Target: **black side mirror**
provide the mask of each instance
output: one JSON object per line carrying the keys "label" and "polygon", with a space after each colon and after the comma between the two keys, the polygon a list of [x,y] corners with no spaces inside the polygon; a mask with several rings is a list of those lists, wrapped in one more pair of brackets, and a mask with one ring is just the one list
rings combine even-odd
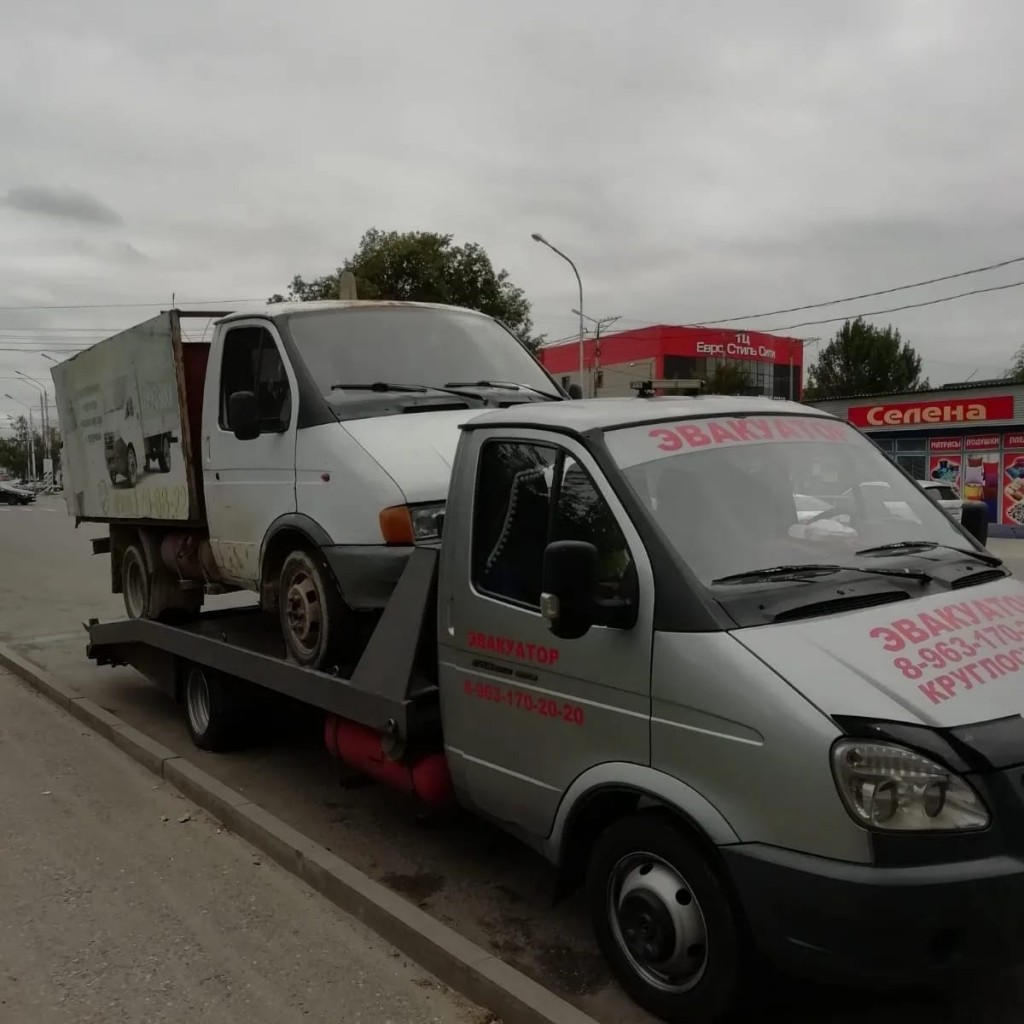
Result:
{"label": "black side mirror", "polygon": [[594,544],[580,541],[556,541],[548,545],[544,553],[542,577],[541,612],[555,636],[564,639],[582,638],[594,623],[596,610],[594,596],[597,579],[598,554]]}
{"label": "black side mirror", "polygon": [[228,425],[237,439],[243,441],[255,439],[260,436],[258,408],[256,396],[252,391],[240,391],[230,394],[228,401]]}
{"label": "black side mirror", "polygon": [[573,383],[568,386],[567,391],[570,399],[578,400],[583,398],[583,392],[581,387],[578,383]]}
{"label": "black side mirror", "polygon": [[981,501],[965,501],[962,507],[961,524],[968,533],[983,546],[987,545],[988,533],[988,507],[986,503]]}

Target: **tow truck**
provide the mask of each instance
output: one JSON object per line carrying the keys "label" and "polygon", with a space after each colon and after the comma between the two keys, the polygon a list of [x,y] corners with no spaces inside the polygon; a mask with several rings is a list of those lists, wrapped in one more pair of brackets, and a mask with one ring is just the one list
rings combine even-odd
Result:
{"label": "tow truck", "polygon": [[[564,891],[583,884],[595,935],[614,974],[637,1003],[664,1020],[711,1021],[729,1012],[742,992],[751,949],[786,968],[820,976],[903,983],[1020,964],[1024,957],[1017,907],[1024,896],[1024,804],[1019,783],[1024,754],[1024,587],[970,534],[971,515],[955,523],[853,426],[805,406],[764,398],[694,395],[645,397],[521,404],[471,417],[462,425],[438,541],[416,546],[364,648],[352,662],[313,668],[290,661],[274,616],[257,608],[207,612],[176,623],[137,618],[89,625],[88,655],[100,665],[132,665],[180,701],[196,745],[218,751],[247,741],[263,694],[276,691],[323,710],[325,744],[337,758],[433,807],[459,805],[494,821],[555,864]],[[801,519],[793,503],[795,494],[815,494],[822,510]]]}

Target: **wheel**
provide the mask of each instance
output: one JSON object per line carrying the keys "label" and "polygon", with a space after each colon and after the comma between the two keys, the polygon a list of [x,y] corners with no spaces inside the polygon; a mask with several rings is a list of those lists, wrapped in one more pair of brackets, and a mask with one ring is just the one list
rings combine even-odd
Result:
{"label": "wheel", "polygon": [[190,665],[185,676],[183,691],[186,724],[192,741],[198,749],[219,752],[235,748],[242,742],[245,702],[241,698],[242,686],[235,681],[197,665]]}
{"label": "wheel", "polygon": [[169,472],[171,463],[171,453],[170,442],[168,437],[162,438],[159,451],[157,455],[157,460],[159,471],[163,473]]}
{"label": "wheel", "polygon": [[127,450],[126,459],[126,475],[129,487],[133,487],[136,485],[138,476],[138,466],[136,453],[133,445],[129,445]]}
{"label": "wheel", "polygon": [[307,551],[297,550],[289,554],[283,564],[279,579],[279,612],[282,631],[289,655],[299,665],[316,668],[326,667],[328,660],[342,653],[346,628],[350,615],[325,567]]}
{"label": "wheel", "polygon": [[587,900],[595,936],[616,977],[636,1003],[666,1021],[713,1022],[735,1006],[741,989],[741,946],[739,926],[729,898],[700,848],[666,816],[648,811],[613,823],[599,838],[592,853],[587,876]]}
{"label": "wheel", "polygon": [[153,580],[142,549],[136,544],[130,544],[123,552],[121,569],[123,598],[128,617],[134,619],[150,618],[150,605]]}

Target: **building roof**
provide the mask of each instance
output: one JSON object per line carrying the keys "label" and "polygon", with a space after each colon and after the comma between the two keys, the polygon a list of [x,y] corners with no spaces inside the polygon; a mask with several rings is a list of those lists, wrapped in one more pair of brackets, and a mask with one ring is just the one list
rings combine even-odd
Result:
{"label": "building roof", "polygon": [[853,393],[818,399],[806,399],[806,404],[815,405],[824,403],[865,399],[872,399],[940,394],[944,392],[1021,386],[1015,382],[1002,378],[990,379],[947,384],[937,387],[932,387],[916,391],[900,391],[857,393]]}
{"label": "building roof", "polygon": [[822,417],[830,415],[798,403],[764,397],[747,397],[716,395],[701,395],[689,397],[672,396],[648,398],[604,398],[556,402],[523,403],[475,416],[466,426],[474,429],[493,426],[554,427],[581,433],[591,430],[604,430],[648,422],[704,416],[778,414]]}

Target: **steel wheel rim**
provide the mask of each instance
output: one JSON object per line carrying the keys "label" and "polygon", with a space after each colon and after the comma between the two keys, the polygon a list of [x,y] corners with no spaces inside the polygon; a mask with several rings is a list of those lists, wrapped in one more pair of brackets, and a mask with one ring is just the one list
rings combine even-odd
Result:
{"label": "steel wheel rim", "polygon": [[707,970],[708,958],[707,927],[703,912],[692,888],[678,870],[662,858],[646,852],[634,852],[620,859],[609,874],[606,911],[614,939],[636,973],[652,986],[666,993],[679,994],[690,991],[700,982]]}
{"label": "steel wheel rim", "polygon": [[131,618],[144,618],[146,603],[144,572],[137,558],[133,556],[127,560],[127,564],[124,572],[123,589],[126,600],[127,609]]}
{"label": "steel wheel rim", "polygon": [[204,735],[210,725],[210,698],[209,685],[204,673],[197,669],[192,669],[186,690],[186,705],[190,724],[194,732],[199,735]]}
{"label": "steel wheel rim", "polygon": [[316,651],[321,635],[322,620],[320,594],[313,578],[305,569],[299,569],[291,575],[284,598],[285,618],[289,634],[295,646],[305,655],[310,656]]}

